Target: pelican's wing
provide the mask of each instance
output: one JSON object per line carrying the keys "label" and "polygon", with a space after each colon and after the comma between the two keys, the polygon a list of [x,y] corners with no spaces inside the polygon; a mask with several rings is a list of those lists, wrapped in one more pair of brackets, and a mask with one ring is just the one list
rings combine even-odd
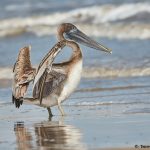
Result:
{"label": "pelican's wing", "polygon": [[18,57],[14,65],[13,70],[13,80],[12,99],[13,103],[15,103],[17,108],[18,107],[19,107],[21,103],[22,105],[22,99],[27,90],[29,83],[30,82],[34,79],[35,71],[35,70],[36,69],[32,68],[30,60],[30,48],[31,48],[30,46],[26,46],[26,47],[21,48],[19,52]]}
{"label": "pelican's wing", "polygon": [[20,80],[21,77],[28,71],[32,69],[32,67],[30,59],[30,52],[31,46],[28,46],[21,48],[19,52],[18,57],[15,63],[13,68],[14,78],[16,81]]}
{"label": "pelican's wing", "polygon": [[20,82],[19,80],[18,85],[22,85],[28,83],[29,83],[34,80],[35,74],[36,73],[36,69],[34,68],[33,68],[30,70],[25,72],[21,77]]}
{"label": "pelican's wing", "polygon": [[[41,86],[42,87],[38,88],[39,91],[39,88],[41,92],[42,92],[44,83],[46,78],[47,77],[45,77],[47,73],[50,73],[52,68],[52,64],[54,60],[54,59],[61,50],[65,45],[66,44],[65,40],[61,40],[63,41],[58,42],[47,54],[43,59],[39,65],[38,70],[37,68],[37,73],[35,77],[33,87],[33,91],[36,91],[37,90],[37,86]],[[36,94],[33,94],[33,98],[35,95]]]}
{"label": "pelican's wing", "polygon": [[45,56],[42,60],[38,67],[36,76],[35,77],[33,87],[33,91],[34,89],[34,88],[37,83],[43,75],[45,71],[46,70],[50,71],[51,69],[52,63],[54,60],[54,59],[61,50],[65,45],[65,41],[63,40],[59,42],[45,55]]}
{"label": "pelican's wing", "polygon": [[42,102],[42,99],[45,97],[49,96],[50,94],[54,92],[57,95],[59,95],[63,86],[64,83],[67,77],[67,75],[68,74],[64,73],[57,72],[53,70],[49,73],[45,73],[45,71],[42,77],[38,82],[35,87],[33,91],[33,97],[35,97],[39,99],[41,105]]}
{"label": "pelican's wing", "polygon": [[42,101],[43,95],[45,82],[48,74],[49,73],[45,70],[43,74],[40,79],[38,85],[39,83],[38,87],[39,95],[38,97],[41,105]]}

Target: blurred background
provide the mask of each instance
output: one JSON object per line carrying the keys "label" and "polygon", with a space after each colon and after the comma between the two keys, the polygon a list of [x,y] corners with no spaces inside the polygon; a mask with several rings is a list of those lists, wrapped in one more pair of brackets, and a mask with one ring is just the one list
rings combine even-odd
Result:
{"label": "blurred background", "polygon": [[[1,0],[0,3],[0,130],[0,148],[10,149],[11,148],[19,149],[19,146],[33,146],[34,149],[39,149],[40,146],[56,146],[57,149],[65,149],[62,144],[70,149],[83,149],[84,143],[90,150],[90,147],[97,149],[101,147],[134,147],[135,144],[140,145],[149,145],[150,137],[149,123],[150,111],[150,0],[57,0]],[[108,54],[91,49],[80,45],[83,51],[84,60],[83,58],[84,65],[82,78],[79,86],[67,101],[63,103],[67,116],[64,120],[66,125],[69,124],[72,126],[63,126],[58,129],[57,124],[55,128],[47,128],[47,122],[45,126],[39,122],[47,120],[47,112],[45,108],[29,105],[23,105],[20,109],[16,109],[12,102],[12,92],[11,88],[12,68],[16,60],[20,48],[28,45],[32,45],[31,55],[31,59],[34,66],[38,65],[44,56],[53,46],[57,42],[56,33],[58,24],[63,22],[69,22],[74,24],[85,33],[102,44],[112,49],[112,55]],[[56,60],[60,62],[68,58],[71,53],[71,49],[65,48]],[[55,115],[53,121],[61,121],[60,116],[57,116],[58,110],[54,106],[53,110]],[[21,125],[20,121],[25,121]],[[19,124],[13,123],[19,121]]]}
{"label": "blurred background", "polygon": [[[150,35],[150,4],[149,0],[81,0],[72,1],[68,0],[41,0],[6,0],[0,2],[0,79],[12,79],[12,73],[11,69],[15,61],[20,48],[27,45],[31,45],[32,47],[31,56],[32,62],[36,67],[48,50],[57,42],[56,33],[58,24],[65,22],[70,22],[76,25],[81,30],[104,45],[112,49],[113,53],[112,55],[101,53],[92,49],[82,46],[84,57],[84,66],[83,77],[119,77],[142,76],[150,75],[150,41],[149,43]],[[57,60],[61,61],[68,58],[68,50],[64,50]]]}

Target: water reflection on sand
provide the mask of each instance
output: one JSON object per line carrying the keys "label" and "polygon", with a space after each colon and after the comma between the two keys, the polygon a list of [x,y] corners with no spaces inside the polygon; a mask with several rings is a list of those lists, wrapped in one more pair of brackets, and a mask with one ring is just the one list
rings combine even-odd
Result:
{"label": "water reflection on sand", "polygon": [[18,122],[14,124],[14,130],[16,137],[17,149],[22,150],[33,149],[37,149],[48,150],[46,149],[56,150],[67,149],[78,150],[83,149],[81,150],[86,150],[86,148],[83,142],[82,141],[82,135],[79,129],[71,125],[65,125],[60,121],[47,121],[45,122],[36,123],[31,127],[30,125],[30,127],[26,125],[22,122]]}

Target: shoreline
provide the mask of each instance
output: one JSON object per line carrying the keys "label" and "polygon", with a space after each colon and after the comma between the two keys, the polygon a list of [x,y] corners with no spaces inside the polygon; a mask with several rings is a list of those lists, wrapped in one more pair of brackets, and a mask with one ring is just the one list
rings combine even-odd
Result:
{"label": "shoreline", "polygon": [[[150,132],[149,127],[150,121],[149,119],[150,115],[149,98],[150,94],[149,77],[133,77],[131,78],[116,78],[110,79],[106,78],[82,79],[79,86],[76,91],[72,94],[70,98],[63,103],[64,112],[68,115],[64,117],[61,117],[57,107],[52,107],[52,111],[54,115],[51,120],[48,120],[48,113],[46,109],[38,106],[24,104],[17,110],[11,101],[11,88],[0,89],[0,149],[10,149],[32,149],[46,149],[50,148],[54,150],[62,149],[83,150],[136,150],[135,145],[148,145],[150,140]],[[6,81],[4,81],[3,86]]]}
{"label": "shoreline", "polygon": [[[67,148],[74,150],[135,150],[140,148],[135,148],[135,145],[141,145],[145,146],[148,145],[149,140],[148,136],[150,133],[148,124],[150,123],[148,119],[150,115],[148,114],[120,114],[112,113],[112,109],[115,109],[120,106],[113,108],[110,106],[95,106],[91,107],[63,106],[67,116],[63,117],[58,113],[57,107],[53,107],[52,110],[55,115],[49,122],[48,119],[48,114],[46,109],[31,105],[24,105],[19,109],[17,109],[11,104],[1,108],[0,112],[3,112],[3,119],[1,116],[0,123],[1,132],[0,139],[0,148],[10,149],[8,148],[11,144],[14,149],[20,148],[21,145],[25,147],[30,146],[34,149],[44,148],[44,149],[52,147],[55,150],[56,147],[60,147],[59,150]],[[9,114],[8,108],[13,113]],[[143,149],[148,150],[148,147]]]}

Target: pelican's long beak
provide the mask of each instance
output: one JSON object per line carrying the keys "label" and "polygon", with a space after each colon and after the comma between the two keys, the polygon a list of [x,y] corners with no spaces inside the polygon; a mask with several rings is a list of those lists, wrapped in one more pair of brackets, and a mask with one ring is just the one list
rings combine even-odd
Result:
{"label": "pelican's long beak", "polygon": [[67,39],[68,38],[77,42],[86,46],[99,50],[110,53],[112,53],[112,50],[95,41],[93,40],[89,37],[79,30],[77,29],[75,29],[73,30],[70,32],[65,34],[67,35],[65,35]]}

